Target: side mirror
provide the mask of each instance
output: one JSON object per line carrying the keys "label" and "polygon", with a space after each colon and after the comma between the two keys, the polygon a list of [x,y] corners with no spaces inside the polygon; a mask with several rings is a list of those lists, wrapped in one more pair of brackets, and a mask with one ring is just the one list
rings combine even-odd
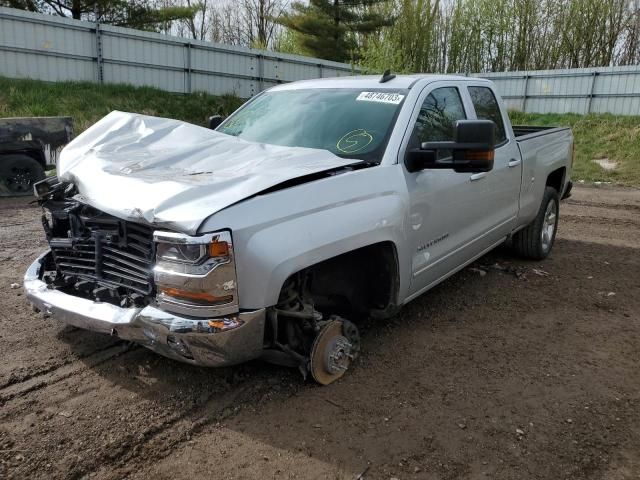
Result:
{"label": "side mirror", "polygon": [[[410,150],[407,154],[405,161],[408,171],[413,172],[428,169],[451,169],[460,173],[470,173],[487,172],[492,170],[494,161],[495,142],[494,138],[495,122],[488,120],[458,120],[455,126],[454,141],[436,142],[424,142],[419,149]],[[451,155],[446,158],[438,159],[440,151],[449,151]]]}
{"label": "side mirror", "polygon": [[208,127],[213,130],[216,129],[224,120],[226,118],[220,115],[214,115],[209,117],[208,122]]}

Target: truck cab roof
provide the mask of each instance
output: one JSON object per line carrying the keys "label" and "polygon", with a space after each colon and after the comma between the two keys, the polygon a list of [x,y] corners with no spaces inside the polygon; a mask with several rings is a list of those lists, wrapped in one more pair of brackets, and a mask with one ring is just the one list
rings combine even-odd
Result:
{"label": "truck cab roof", "polygon": [[491,83],[487,80],[478,78],[455,75],[415,74],[408,75],[396,75],[393,79],[380,83],[381,75],[366,75],[324,78],[320,79],[303,80],[279,85],[269,89],[273,91],[303,89],[330,88],[348,88],[391,89],[410,89],[419,82],[423,85],[438,81],[465,81],[472,80],[484,83]]}

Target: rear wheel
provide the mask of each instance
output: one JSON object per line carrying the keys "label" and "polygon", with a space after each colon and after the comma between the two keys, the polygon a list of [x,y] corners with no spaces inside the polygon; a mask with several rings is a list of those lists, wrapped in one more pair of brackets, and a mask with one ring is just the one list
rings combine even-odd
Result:
{"label": "rear wheel", "polygon": [[546,187],[538,214],[531,224],[514,235],[513,242],[513,246],[516,252],[522,256],[530,259],[541,260],[547,257],[551,251],[555,240],[559,215],[559,196],[557,191],[551,187]]}
{"label": "rear wheel", "polygon": [[25,155],[7,155],[0,158],[0,181],[3,185],[2,192],[9,195],[21,196],[24,195],[31,195],[33,191],[33,184],[45,178],[45,173],[42,165],[34,159]]}

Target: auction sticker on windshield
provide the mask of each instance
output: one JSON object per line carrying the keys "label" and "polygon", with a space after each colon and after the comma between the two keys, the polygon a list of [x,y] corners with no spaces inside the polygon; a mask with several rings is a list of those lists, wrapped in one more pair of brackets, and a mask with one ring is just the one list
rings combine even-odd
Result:
{"label": "auction sticker on windshield", "polygon": [[404,95],[396,93],[380,92],[361,92],[356,99],[358,101],[365,101],[385,103],[392,104],[398,104],[404,99]]}

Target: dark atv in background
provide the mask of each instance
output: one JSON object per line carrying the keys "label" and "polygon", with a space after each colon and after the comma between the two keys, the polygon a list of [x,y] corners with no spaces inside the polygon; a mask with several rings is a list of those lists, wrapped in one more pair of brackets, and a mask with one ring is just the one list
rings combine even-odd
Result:
{"label": "dark atv in background", "polygon": [[0,196],[12,196],[31,195],[33,191],[33,184],[45,178],[45,170],[55,167],[59,151],[73,138],[73,126],[71,117],[32,117],[28,118],[0,118]]}

